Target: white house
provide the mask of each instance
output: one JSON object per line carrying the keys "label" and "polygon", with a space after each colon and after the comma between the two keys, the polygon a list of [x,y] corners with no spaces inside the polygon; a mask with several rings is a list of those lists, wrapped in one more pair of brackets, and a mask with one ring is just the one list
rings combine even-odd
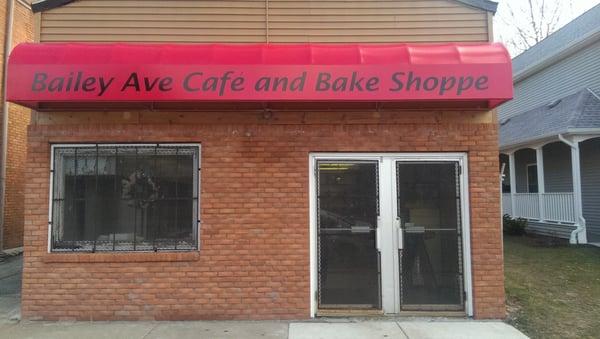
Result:
{"label": "white house", "polygon": [[600,19],[600,5],[598,5],[513,60],[513,76],[515,88],[515,99],[499,108],[500,132],[500,161],[504,164],[503,197],[503,213],[528,219],[528,232],[570,239],[570,243],[600,243]]}

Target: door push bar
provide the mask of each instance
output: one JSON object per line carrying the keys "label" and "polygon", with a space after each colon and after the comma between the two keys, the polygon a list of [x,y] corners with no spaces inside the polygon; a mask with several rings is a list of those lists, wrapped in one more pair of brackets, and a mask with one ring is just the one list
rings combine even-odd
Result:
{"label": "door push bar", "polygon": [[376,248],[380,253],[382,249],[381,247],[382,241],[381,236],[382,238],[382,220],[381,216],[378,216],[377,219],[376,238],[375,240],[376,244]]}
{"label": "door push bar", "polygon": [[398,217],[394,219],[394,229],[397,235],[398,247],[399,251],[403,249],[403,232],[401,226],[401,221],[400,217]]}
{"label": "door push bar", "polygon": [[[398,247],[399,251],[403,249],[403,233],[401,227],[401,218],[394,218],[393,225],[394,231],[397,235]],[[382,233],[382,222],[381,217],[377,216],[376,242],[376,249],[381,252],[382,248],[381,247],[383,234]]]}

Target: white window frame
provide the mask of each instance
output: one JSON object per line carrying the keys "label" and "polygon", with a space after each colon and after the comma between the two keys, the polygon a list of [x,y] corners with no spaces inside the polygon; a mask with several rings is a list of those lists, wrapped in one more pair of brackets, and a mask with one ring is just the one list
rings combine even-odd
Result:
{"label": "white window frame", "polygon": [[[465,314],[470,317],[474,315],[473,308],[472,271],[471,256],[469,179],[468,160],[468,153],[462,153],[368,153],[317,153],[309,153],[309,206],[310,290],[309,298],[310,302],[309,317],[314,318],[317,314],[317,291],[318,287],[317,246],[317,231],[316,164],[318,160],[374,160],[379,161],[380,189],[380,196],[394,198],[395,186],[383,182],[392,178],[395,161],[419,161],[428,162],[445,161],[458,162],[461,167],[460,179],[461,201],[461,209],[463,264],[463,287],[466,293],[464,302]],[[384,274],[393,274],[395,278],[386,280],[398,282],[399,268],[393,267],[394,272],[384,272],[384,265],[388,267],[395,266],[395,263],[386,263],[382,261],[381,266],[382,282],[382,295],[384,289],[395,288],[396,292],[392,300],[382,300],[382,311],[387,314],[400,314],[398,288],[384,285]],[[391,201],[386,202],[385,199],[380,199],[381,214],[392,213],[392,209],[384,206],[391,204],[396,205]],[[387,292],[388,296],[393,293]]]}
{"label": "white window frame", "polygon": [[[201,168],[202,151],[200,143],[103,143],[99,142],[97,143],[87,143],[83,144],[77,143],[61,143],[51,144],[50,151],[49,181],[48,216],[47,253],[72,253],[70,252],[52,252],[52,231],[53,209],[54,185],[54,157],[56,148],[84,148],[95,147],[100,144],[103,147],[125,147],[129,146],[142,147],[176,147],[197,147],[198,151],[197,176],[198,180],[197,185],[197,200],[196,233],[197,249],[192,251],[200,251],[201,209]],[[119,251],[117,252],[101,252],[104,253],[140,253],[149,252],[156,253],[153,251]],[[76,253],[88,253],[86,252],[73,252]],[[169,251],[161,251],[162,254]]]}

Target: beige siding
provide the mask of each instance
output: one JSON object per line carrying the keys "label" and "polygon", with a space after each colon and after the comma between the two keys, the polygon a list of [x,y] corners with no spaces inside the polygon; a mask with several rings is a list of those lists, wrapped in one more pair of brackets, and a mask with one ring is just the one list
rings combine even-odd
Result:
{"label": "beige siding", "polygon": [[427,42],[450,41],[487,41],[487,17],[485,12],[462,5],[452,1],[444,0],[433,1],[429,0],[355,1],[343,1],[339,0],[315,1],[271,0],[269,4],[269,34],[271,42],[298,42],[302,41],[319,42]]}
{"label": "beige siding", "polygon": [[42,13],[40,38],[41,42],[68,41],[86,41],[101,42],[124,41],[159,42],[264,42],[266,35],[266,26],[265,17],[266,9],[264,0],[228,1],[215,0],[211,1],[175,0],[168,1],[150,0],[124,0],[120,1],[80,0],[67,5]]}
{"label": "beige siding", "polygon": [[41,14],[39,38],[43,42],[70,41],[94,41],[101,42],[124,41],[161,42],[400,42],[488,41],[490,29],[487,12],[449,0],[329,0],[325,1],[269,0],[237,0],[213,1],[173,0],[169,1],[149,0],[80,0]]}

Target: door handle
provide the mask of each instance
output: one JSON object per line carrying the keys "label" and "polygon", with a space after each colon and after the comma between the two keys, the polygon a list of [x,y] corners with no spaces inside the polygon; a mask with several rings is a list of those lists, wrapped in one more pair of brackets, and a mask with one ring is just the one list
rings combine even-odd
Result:
{"label": "door handle", "polygon": [[377,226],[375,231],[376,233],[376,240],[375,238],[376,245],[376,249],[381,252],[381,248],[382,238],[381,240],[382,234],[381,230],[382,228],[382,221],[380,216],[378,216],[377,219]]}
{"label": "door handle", "polygon": [[397,236],[398,245],[398,249],[401,250],[403,249],[403,232],[401,226],[401,219],[398,217],[394,219],[394,226]]}

